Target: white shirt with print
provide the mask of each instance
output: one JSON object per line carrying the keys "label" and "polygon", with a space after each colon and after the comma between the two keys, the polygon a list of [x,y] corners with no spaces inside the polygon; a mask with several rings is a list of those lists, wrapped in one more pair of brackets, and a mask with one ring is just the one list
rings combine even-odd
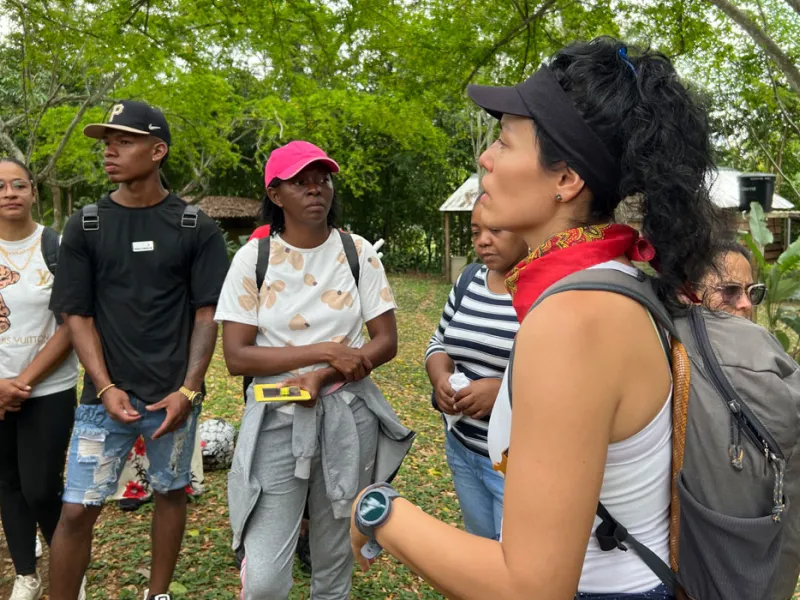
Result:
{"label": "white shirt with print", "polygon": [[[6,379],[18,377],[45,346],[57,328],[55,316],[49,309],[50,297],[54,278],[47,266],[41,251],[41,239],[43,228],[40,224],[32,235],[22,240],[13,242],[0,240],[0,378]],[[31,397],[44,396],[69,389],[77,384],[78,370],[77,358],[73,352],[48,376],[33,388]]]}
{"label": "white shirt with print", "polygon": [[[333,229],[327,240],[317,248],[307,249],[290,246],[278,236],[271,237],[269,266],[260,293],[256,290],[255,272],[259,240],[251,240],[235,254],[218,302],[215,318],[218,322],[231,321],[259,327],[255,345],[270,347],[305,346],[323,342],[335,342],[358,348],[364,345],[363,324],[397,307],[382,264],[372,245],[359,235],[352,235],[360,263],[360,281],[358,289],[347,261],[339,232]],[[295,371],[301,374],[328,365],[317,364]]]}

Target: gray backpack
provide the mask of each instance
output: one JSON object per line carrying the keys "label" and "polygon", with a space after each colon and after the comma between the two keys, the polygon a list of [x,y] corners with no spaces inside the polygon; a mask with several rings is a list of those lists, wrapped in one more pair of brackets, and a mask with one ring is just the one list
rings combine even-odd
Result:
{"label": "gray backpack", "polygon": [[671,316],[656,296],[651,281],[642,273],[639,278],[611,269],[589,269],[568,276],[546,290],[534,306],[553,294],[571,290],[600,290],[622,294],[644,305],[670,337],[661,337],[672,358],[673,384],[673,469],[669,565],[640,543],[598,502],[597,514],[602,522],[594,533],[604,551],[627,551],[630,546],[676,595],[697,600],[784,600],[792,595],[800,569],[798,508],[790,505],[800,494],[799,458],[793,460],[800,438],[800,368],[769,332],[748,320],[694,306],[677,316]]}

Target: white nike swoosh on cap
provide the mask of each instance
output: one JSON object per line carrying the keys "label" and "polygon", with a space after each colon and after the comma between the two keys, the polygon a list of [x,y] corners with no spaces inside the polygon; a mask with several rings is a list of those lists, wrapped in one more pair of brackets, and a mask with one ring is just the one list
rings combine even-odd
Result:
{"label": "white nike swoosh on cap", "polygon": [[160,130],[161,128],[157,126],[151,125],[153,124],[149,124],[148,127],[148,129],[152,131],[153,130]]}

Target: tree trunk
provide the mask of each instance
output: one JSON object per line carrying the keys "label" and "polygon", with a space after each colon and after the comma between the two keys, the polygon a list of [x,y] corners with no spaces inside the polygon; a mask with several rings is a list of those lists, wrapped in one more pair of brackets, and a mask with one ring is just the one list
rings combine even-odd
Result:
{"label": "tree trunk", "polygon": [[56,186],[50,186],[52,196],[53,208],[53,228],[61,232],[63,219],[62,200],[62,191],[60,187]]}
{"label": "tree trunk", "polygon": [[72,215],[73,209],[73,191],[71,187],[67,189],[67,208],[66,217],[68,218]]}
{"label": "tree trunk", "polygon": [[790,86],[800,95],[800,70],[769,35],[742,11],[727,0],[708,0],[714,5],[724,12],[730,18],[739,25],[766,54],[770,57],[785,76]]}

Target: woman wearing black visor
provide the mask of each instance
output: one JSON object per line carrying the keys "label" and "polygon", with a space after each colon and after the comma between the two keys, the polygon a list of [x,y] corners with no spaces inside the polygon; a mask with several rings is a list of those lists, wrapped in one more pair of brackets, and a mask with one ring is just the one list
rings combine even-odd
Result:
{"label": "woman wearing black visor", "polygon": [[[355,505],[351,539],[355,556],[364,569],[381,547],[414,570],[447,597],[467,600],[666,599],[673,594],[634,551],[601,551],[594,533],[598,500],[662,560],[668,560],[671,463],[671,377],[669,364],[650,316],[638,303],[611,292],[571,291],[549,297],[527,314],[544,290],[564,277],[588,268],[614,269],[637,277],[632,261],[657,260],[664,301],[680,302],[680,290],[694,289],[712,263],[711,233],[718,219],[704,180],[712,165],[706,113],[694,102],[667,58],[652,51],[631,52],[619,41],[602,38],[565,47],[529,79],[513,88],[470,86],[468,92],[474,102],[501,121],[500,138],[481,156],[483,216],[488,227],[509,230],[525,239],[532,253],[512,271],[506,283],[521,322],[513,368],[509,367],[492,414],[488,435],[490,457],[506,478],[501,541],[495,541],[468,534],[428,516],[385,486],[363,492]],[[636,194],[642,198],[644,240],[633,228],[613,223],[614,208],[625,198]],[[513,393],[513,419],[508,389]]]}

